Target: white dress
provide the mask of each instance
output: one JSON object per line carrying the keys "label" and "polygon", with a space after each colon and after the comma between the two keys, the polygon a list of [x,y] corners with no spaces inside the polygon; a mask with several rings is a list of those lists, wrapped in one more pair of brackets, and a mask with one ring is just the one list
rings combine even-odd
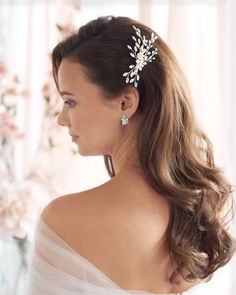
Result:
{"label": "white dress", "polygon": [[[34,244],[31,251],[30,259],[28,289],[28,295],[89,295],[120,295],[124,294],[141,295],[163,295],[141,290],[126,290],[121,288],[90,262],[75,251],[54,232],[48,226],[42,219],[39,219],[34,238]],[[203,293],[202,289],[203,283],[200,284],[181,294],[194,295],[212,295],[209,293]],[[167,294],[171,295],[175,294]]]}

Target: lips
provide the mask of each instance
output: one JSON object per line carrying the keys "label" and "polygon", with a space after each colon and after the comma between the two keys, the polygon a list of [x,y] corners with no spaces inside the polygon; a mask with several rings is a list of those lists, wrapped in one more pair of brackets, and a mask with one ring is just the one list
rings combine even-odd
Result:
{"label": "lips", "polygon": [[77,141],[75,140],[79,137],[77,136],[72,136],[72,141]]}

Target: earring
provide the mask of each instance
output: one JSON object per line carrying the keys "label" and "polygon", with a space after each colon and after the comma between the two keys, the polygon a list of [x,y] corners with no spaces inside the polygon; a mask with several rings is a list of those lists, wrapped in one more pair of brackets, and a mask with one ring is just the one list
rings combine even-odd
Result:
{"label": "earring", "polygon": [[128,124],[129,120],[127,116],[125,115],[124,114],[121,118],[121,122],[122,126],[124,126]]}

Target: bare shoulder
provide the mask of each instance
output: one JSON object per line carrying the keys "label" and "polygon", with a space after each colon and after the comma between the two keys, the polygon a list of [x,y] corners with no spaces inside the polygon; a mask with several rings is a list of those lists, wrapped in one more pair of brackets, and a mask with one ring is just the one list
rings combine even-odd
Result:
{"label": "bare shoulder", "polygon": [[[83,237],[81,243],[85,243],[85,236],[88,240],[87,232],[93,233],[93,237],[100,239],[109,232],[111,238],[110,242],[125,238],[126,240],[127,232],[136,244],[140,238],[150,243],[153,238],[153,242],[158,240],[158,236],[162,237],[168,224],[168,207],[163,198],[150,191],[143,186],[136,183],[134,187],[129,187],[129,183],[121,185],[119,182],[111,182],[82,192],[70,194],[58,197],[46,206],[41,215],[42,218],[47,224],[51,228],[68,242],[76,243],[72,240],[75,235]],[[75,242],[80,243],[79,239]]]}
{"label": "bare shoulder", "polygon": [[84,219],[85,210],[86,206],[86,198],[90,191],[82,191],[84,192],[79,192],[60,196],[52,200],[43,210],[41,214],[41,217],[46,224],[54,231],[62,236],[65,229],[69,222],[73,222],[74,215],[76,215],[76,222],[77,224]]}
{"label": "bare shoulder", "polygon": [[[164,198],[158,195],[149,188],[134,180],[128,179],[127,181],[107,183],[101,186],[82,192],[61,196],[53,200],[42,212],[41,217],[53,231],[57,233],[68,245],[88,260],[121,287],[129,289],[133,289],[140,288],[145,290],[149,284],[159,285],[155,277],[164,273],[164,269],[159,269],[159,251],[164,255],[165,251],[161,250],[163,241],[169,218],[169,210]],[[145,276],[146,283],[140,283]],[[157,254],[153,254],[154,248]],[[146,273],[148,268],[150,272]]]}
{"label": "bare shoulder", "polygon": [[[41,217],[48,226],[56,233],[61,237],[68,242],[71,241],[72,237],[77,236],[81,237],[86,236],[86,232],[90,229],[95,228],[102,221],[101,216],[106,217],[101,212],[101,210],[110,205],[108,203],[103,206],[105,202],[104,199],[106,196],[106,190],[104,190],[103,185],[97,187],[83,191],[64,195],[58,197],[51,201],[44,209],[41,214]],[[80,242],[78,237],[76,242]],[[81,243],[85,240],[83,237]],[[108,210],[105,211],[108,213]]]}

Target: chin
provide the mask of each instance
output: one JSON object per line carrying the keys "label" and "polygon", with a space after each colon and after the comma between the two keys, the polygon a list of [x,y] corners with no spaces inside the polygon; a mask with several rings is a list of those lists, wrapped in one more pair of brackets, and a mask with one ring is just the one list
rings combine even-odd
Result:
{"label": "chin", "polygon": [[84,146],[83,144],[79,143],[78,145],[77,143],[78,153],[82,156],[103,156],[109,154],[109,153],[105,147],[105,150],[102,146],[101,148],[94,146],[96,147],[88,146]]}
{"label": "chin", "polygon": [[90,151],[86,151],[78,148],[78,153],[82,156],[86,156],[84,157],[89,156],[101,156],[105,154],[101,152],[100,154],[100,152]]}

